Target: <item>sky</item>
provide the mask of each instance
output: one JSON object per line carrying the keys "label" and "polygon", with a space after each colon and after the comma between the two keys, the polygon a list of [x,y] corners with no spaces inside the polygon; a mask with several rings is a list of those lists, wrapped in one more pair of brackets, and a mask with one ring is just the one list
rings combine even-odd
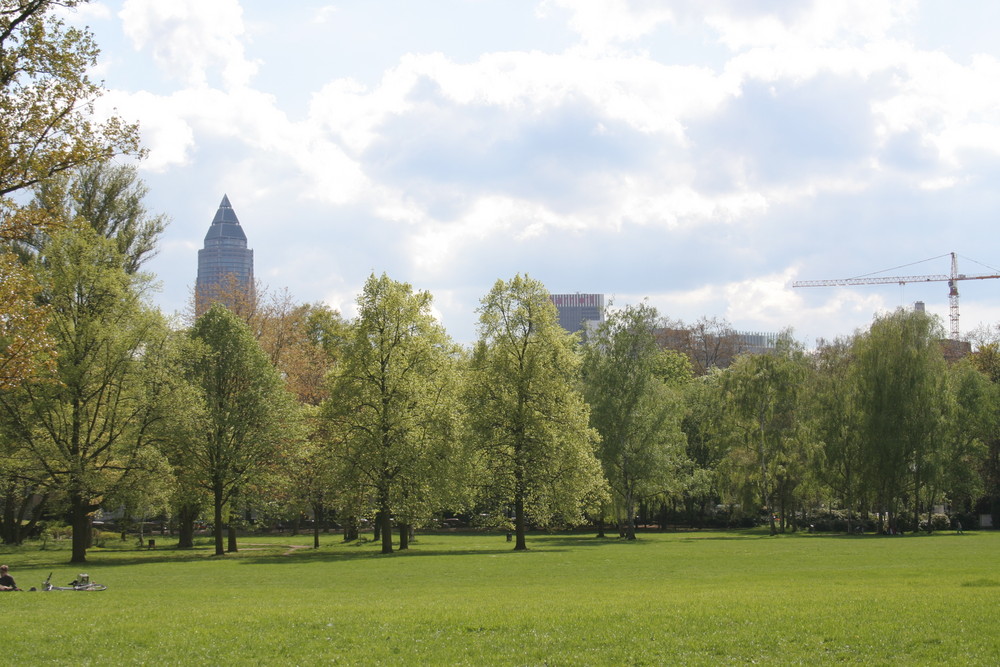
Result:
{"label": "sky", "polygon": [[[647,301],[664,316],[690,323],[703,316],[724,319],[739,331],[791,331],[806,345],[868,328],[874,315],[920,301],[948,327],[948,283],[794,289],[793,281],[884,275],[949,274],[951,251],[966,275],[1000,273],[1000,239],[993,233],[1000,213],[1000,4],[990,0],[669,0],[294,0],[95,0],[65,15],[68,22],[91,29],[102,52],[93,74],[108,89],[95,110],[139,122],[147,157],[139,165],[150,211],[170,217],[158,256],[147,264],[163,286],[154,301],[168,314],[185,310],[196,278],[198,249],[224,194],[228,195],[255,252],[255,277],[273,293],[285,290],[298,302],[323,302],[350,317],[367,276],[383,273],[434,295],[434,310],[455,341],[470,345],[476,338],[477,307],[496,281],[527,273],[555,293],[603,293],[616,307]],[[1000,283],[992,279],[960,282],[961,333],[1000,322]]]}

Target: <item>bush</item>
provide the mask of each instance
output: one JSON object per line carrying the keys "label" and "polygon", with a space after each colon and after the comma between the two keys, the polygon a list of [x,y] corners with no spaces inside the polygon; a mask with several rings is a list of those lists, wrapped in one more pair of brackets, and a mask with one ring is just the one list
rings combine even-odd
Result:
{"label": "bush", "polygon": [[952,527],[952,522],[948,516],[944,514],[936,514],[931,515],[931,529],[936,531],[947,530]]}

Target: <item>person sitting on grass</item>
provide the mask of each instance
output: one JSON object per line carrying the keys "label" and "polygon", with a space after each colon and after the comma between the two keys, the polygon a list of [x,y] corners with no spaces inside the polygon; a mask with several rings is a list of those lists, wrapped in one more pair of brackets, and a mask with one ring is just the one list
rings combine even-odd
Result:
{"label": "person sitting on grass", "polygon": [[4,564],[0,566],[0,591],[17,591],[21,590],[16,585],[14,578],[8,573],[8,565]]}

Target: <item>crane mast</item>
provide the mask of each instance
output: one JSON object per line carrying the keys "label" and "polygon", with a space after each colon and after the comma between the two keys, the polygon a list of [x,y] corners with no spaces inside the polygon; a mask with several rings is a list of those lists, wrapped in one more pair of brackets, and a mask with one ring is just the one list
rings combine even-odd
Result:
{"label": "crane mast", "polygon": [[905,276],[892,276],[862,277],[838,279],[794,281],[792,287],[814,287],[847,286],[888,284],[901,284],[923,282],[947,282],[949,286],[949,305],[950,335],[951,339],[956,341],[960,339],[959,316],[959,300],[958,281],[965,280],[980,280],[1000,278],[1000,274],[985,274],[967,275],[959,273],[958,268],[957,253],[951,252],[951,270],[950,275],[940,274]]}

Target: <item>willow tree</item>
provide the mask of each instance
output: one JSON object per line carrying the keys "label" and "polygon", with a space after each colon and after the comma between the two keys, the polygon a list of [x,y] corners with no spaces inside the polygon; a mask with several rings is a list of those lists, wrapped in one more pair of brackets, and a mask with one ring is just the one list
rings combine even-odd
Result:
{"label": "willow tree", "polygon": [[978,370],[970,359],[965,357],[947,368],[947,394],[944,398],[949,426],[933,454],[934,470],[936,474],[927,485],[924,508],[929,508],[938,502],[950,506],[952,513],[972,513],[974,503],[984,495],[985,487],[981,467],[990,457],[989,443],[998,433],[998,389],[985,374]]}
{"label": "willow tree", "polygon": [[371,274],[358,298],[358,315],[346,337],[339,366],[335,369],[325,412],[333,424],[332,448],[347,472],[373,500],[384,554],[393,552],[392,520],[395,516],[400,526],[400,550],[408,547],[408,526],[429,517],[444,489],[454,478],[449,472],[457,439],[454,432],[457,412],[455,361],[457,351],[431,311],[432,297],[428,292],[414,291],[411,285]]}
{"label": "willow tree", "polygon": [[938,320],[924,313],[900,310],[876,317],[869,331],[855,340],[853,371],[861,440],[861,459],[864,463],[864,482],[872,492],[875,510],[886,514],[891,527],[896,528],[896,520],[905,500],[910,499],[914,529],[918,526],[922,491],[932,472],[933,452],[945,435],[947,420],[944,398],[947,394],[946,364],[938,341],[944,338],[944,332]]}
{"label": "willow tree", "polygon": [[519,275],[508,281],[498,281],[481,302],[478,339],[469,368],[467,384],[468,419],[480,453],[484,500],[500,521],[508,521],[508,512],[512,512],[516,551],[526,549],[526,532],[529,521],[542,526],[559,521],[570,524],[580,522],[586,501],[596,502],[605,492],[604,479],[594,451],[599,437],[589,425],[589,410],[578,388],[580,360],[574,349],[574,338],[558,325],[557,311],[544,286],[536,280]]}
{"label": "willow tree", "polygon": [[609,312],[606,319],[588,339],[583,362],[584,394],[590,407],[591,424],[601,436],[598,454],[615,501],[620,532],[627,538],[634,541],[636,505],[659,494],[680,491],[680,472],[685,456],[685,436],[680,426],[685,409],[680,388],[691,376],[690,364],[682,354],[661,349],[654,335],[660,319],[655,308],[643,304]]}
{"label": "willow tree", "polygon": [[801,351],[786,337],[776,353],[743,355],[727,370],[724,382],[734,422],[740,434],[728,456],[727,465],[737,486],[756,490],[756,499],[767,513],[771,535],[777,532],[775,517],[777,511],[781,512],[781,522],[784,527],[795,489],[807,472],[808,459],[803,432],[802,388],[807,375],[807,366]]}
{"label": "willow tree", "polygon": [[847,510],[847,531],[852,532],[855,513],[867,507],[865,496],[868,490],[863,478],[864,464],[861,437],[860,418],[855,385],[851,380],[853,369],[853,341],[848,338],[821,344],[812,357],[812,367],[806,399],[810,424],[818,441],[821,452],[816,459],[815,475]]}
{"label": "willow tree", "polygon": [[[980,463],[980,474],[988,510],[991,515],[991,525],[1000,527],[1000,427],[984,438],[988,450]],[[993,337],[982,342],[969,358],[971,363],[991,382],[998,406],[1000,408],[1000,342]],[[995,417],[1000,411],[996,409],[992,411]]]}

